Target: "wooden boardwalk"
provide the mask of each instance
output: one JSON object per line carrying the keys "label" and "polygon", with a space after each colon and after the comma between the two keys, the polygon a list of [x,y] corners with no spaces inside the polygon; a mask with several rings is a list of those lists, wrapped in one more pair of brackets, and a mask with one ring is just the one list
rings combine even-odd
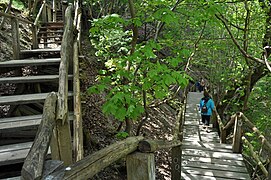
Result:
{"label": "wooden boardwalk", "polygon": [[220,144],[219,139],[218,132],[211,128],[208,128],[212,131],[208,132],[200,125],[201,120],[200,114],[198,110],[198,106],[199,102],[202,97],[202,93],[190,92],[188,95],[185,118],[184,129],[183,143],[182,150],[182,179],[189,180],[222,180],[230,179],[234,180],[241,179],[251,179],[244,164],[242,154],[232,153],[232,146],[228,144]]}

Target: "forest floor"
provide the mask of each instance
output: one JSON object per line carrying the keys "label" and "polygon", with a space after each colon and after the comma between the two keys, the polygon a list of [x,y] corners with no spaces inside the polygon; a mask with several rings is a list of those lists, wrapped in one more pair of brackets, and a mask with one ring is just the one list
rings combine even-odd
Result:
{"label": "forest floor", "polygon": [[[88,95],[87,90],[90,86],[96,83],[95,79],[98,71],[102,66],[94,55],[94,52],[86,33],[82,43],[82,54],[85,58],[80,61],[81,74],[80,72],[82,97],[83,117],[84,132],[85,138],[84,144],[85,151],[85,155],[88,155],[101,149],[119,140],[116,136],[116,131],[119,125],[119,122],[111,117],[107,117],[101,112],[101,107],[105,99],[105,95]],[[173,107],[172,105],[167,104],[163,104],[159,106],[151,108],[149,118],[143,126],[140,131],[146,138],[169,141],[173,138],[173,131],[176,119],[178,106]],[[170,149],[166,149],[155,152],[156,178],[158,180],[170,180]],[[95,176],[92,180],[125,180],[126,176],[125,159],[120,159],[119,161],[106,168]],[[0,34],[0,61],[12,59],[12,39],[8,20]],[[22,38],[21,39],[22,48],[28,48],[30,41],[29,37],[31,37],[29,33],[30,31],[27,26],[20,26],[22,30],[21,31]],[[0,85],[0,95],[6,91],[10,91],[10,88],[4,85]],[[135,134],[136,129],[139,122],[133,122],[133,133]],[[0,113],[2,117],[6,110],[0,107]]]}

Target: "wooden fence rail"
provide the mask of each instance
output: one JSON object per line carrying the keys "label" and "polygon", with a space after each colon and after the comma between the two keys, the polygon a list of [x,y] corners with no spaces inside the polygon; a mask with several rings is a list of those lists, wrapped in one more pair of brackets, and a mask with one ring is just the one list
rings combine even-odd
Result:
{"label": "wooden fence rail", "polygon": [[[232,148],[233,146],[233,152],[240,153],[242,152],[243,146],[243,144],[247,146],[252,155],[252,157],[260,168],[267,179],[271,179],[271,144],[257,128],[243,113],[239,112],[233,115],[232,115],[225,127],[222,122],[221,127],[222,125],[224,131],[231,127],[234,126],[233,141]],[[245,135],[247,128],[245,130],[245,126],[251,129],[251,131],[255,133],[258,138],[263,150],[263,146],[266,152],[267,150],[268,157],[266,158],[260,157],[260,155],[255,152],[253,145],[249,142],[245,136]],[[263,165],[263,159],[266,164],[266,166]]]}

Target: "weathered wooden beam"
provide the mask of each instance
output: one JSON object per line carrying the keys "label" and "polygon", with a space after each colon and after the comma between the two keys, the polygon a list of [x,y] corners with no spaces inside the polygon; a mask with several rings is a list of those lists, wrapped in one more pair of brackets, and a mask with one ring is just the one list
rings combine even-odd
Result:
{"label": "weathered wooden beam", "polygon": [[242,137],[242,141],[247,145],[248,145],[250,151],[254,159],[257,163],[257,164],[261,169],[263,173],[267,178],[268,176],[268,172],[262,163],[259,157],[255,152],[253,147],[245,137]]}
{"label": "weathered wooden beam", "polygon": [[243,123],[241,118],[239,117],[241,116],[234,116],[236,117],[235,120],[234,130],[233,139],[232,148],[234,153],[240,153],[242,148],[241,142],[242,140],[242,125]]}
{"label": "weathered wooden beam", "polygon": [[32,24],[34,23],[32,22],[27,20],[13,15],[6,13],[0,11],[0,16],[2,16],[10,18],[14,18],[25,23]]}
{"label": "weathered wooden beam", "polygon": [[266,147],[267,145],[267,149],[269,152],[270,155],[271,153],[271,145],[269,141],[268,143],[268,141],[258,129],[254,124],[250,121],[249,120],[243,113],[240,113],[240,115],[241,117],[248,126],[250,128],[254,131],[252,132],[255,132],[264,144]]}
{"label": "weathered wooden beam", "polygon": [[160,140],[142,140],[144,141],[140,141],[138,146],[138,150],[141,152],[154,152],[158,150],[170,148],[174,147],[179,146],[181,145],[181,141],[177,140],[169,142],[168,141]]}
{"label": "weathered wooden beam", "polygon": [[13,55],[13,59],[19,59],[20,53],[20,41],[19,28],[19,24],[17,19],[15,18],[11,18],[12,34],[12,39]]}
{"label": "weathered wooden beam", "polygon": [[[180,145],[176,146],[174,146],[171,150],[171,155],[172,159],[171,166],[171,178],[172,180],[176,180],[180,179],[181,175],[181,160],[182,150]],[[185,118],[185,109],[186,103],[185,100],[183,105],[182,103],[182,105],[177,116],[175,128],[174,132],[174,136],[173,138],[175,142],[182,141],[183,136],[181,132],[182,132]]]}
{"label": "weathered wooden beam", "polygon": [[34,25],[37,26],[40,16],[41,16],[46,3],[46,1],[43,1],[43,3],[40,8],[38,13],[34,22]]}
{"label": "weathered wooden beam", "polygon": [[134,152],[136,153],[129,154],[126,159],[127,176],[127,180],[155,180],[155,165],[154,154],[152,153],[146,153]]}
{"label": "weathered wooden beam", "polygon": [[66,169],[65,175],[63,179],[71,180],[78,179],[84,179],[91,178],[96,174],[109,165],[119,159],[122,158],[136,150],[139,142],[140,141],[144,139],[145,138],[141,136],[138,136],[134,137],[130,137],[122,141],[117,142],[99,151],[94,153],[75,163]]}
{"label": "weathered wooden beam", "polygon": [[72,164],[72,145],[71,139],[70,124],[67,117],[68,117],[68,71],[69,63],[72,59],[73,45],[73,30],[72,9],[72,5],[69,5],[67,9],[65,14],[66,24],[63,37],[63,42],[61,46],[61,61],[59,71],[59,85],[58,94],[57,107],[56,122],[56,126],[53,138],[52,144],[52,158],[63,161],[65,166]]}
{"label": "weathered wooden beam", "polygon": [[45,101],[41,124],[40,125],[33,144],[24,162],[21,173],[22,179],[28,180],[29,179],[39,179],[42,177],[43,169],[44,162],[48,151],[49,145],[52,135],[53,129],[55,125],[55,119],[56,103],[57,97],[56,93],[50,93],[47,97]]}
{"label": "weathered wooden beam", "polygon": [[73,81],[74,101],[74,117],[75,117],[73,126],[74,128],[74,147],[75,161],[78,161],[82,159],[83,157],[83,131],[82,120],[81,103],[80,88],[79,69],[78,47],[78,43],[76,40],[74,43],[74,57],[73,55],[74,66],[73,71],[74,71],[73,75],[74,75]]}

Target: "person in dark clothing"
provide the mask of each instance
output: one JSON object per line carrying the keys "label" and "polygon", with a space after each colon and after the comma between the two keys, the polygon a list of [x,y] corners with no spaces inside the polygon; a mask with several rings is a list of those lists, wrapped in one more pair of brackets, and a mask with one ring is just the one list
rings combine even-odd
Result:
{"label": "person in dark clothing", "polygon": [[210,96],[206,89],[205,88],[203,93],[204,97],[202,98],[201,98],[199,106],[201,113],[201,121],[204,126],[204,129],[207,125],[207,131],[209,131],[208,129],[209,123],[210,125],[210,120],[212,113],[212,112],[214,108],[214,102]]}
{"label": "person in dark clothing", "polygon": [[197,90],[200,92],[202,92],[205,88],[205,81],[202,79],[196,83]]}

